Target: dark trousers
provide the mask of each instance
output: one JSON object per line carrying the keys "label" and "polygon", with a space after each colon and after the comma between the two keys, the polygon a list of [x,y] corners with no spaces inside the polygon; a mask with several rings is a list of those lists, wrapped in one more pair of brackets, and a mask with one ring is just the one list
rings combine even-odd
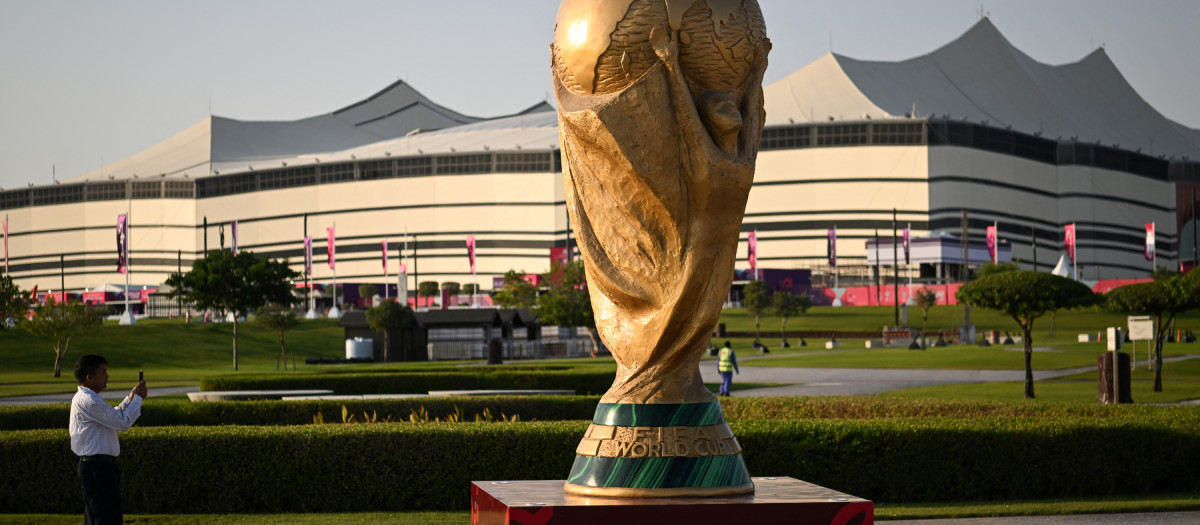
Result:
{"label": "dark trousers", "polygon": [[85,504],[84,515],[84,525],[102,525],[123,524],[120,490],[120,473],[117,464],[111,461],[79,461],[78,470]]}
{"label": "dark trousers", "polygon": [[732,383],[733,371],[723,372],[719,372],[722,379],[719,395],[729,396]]}

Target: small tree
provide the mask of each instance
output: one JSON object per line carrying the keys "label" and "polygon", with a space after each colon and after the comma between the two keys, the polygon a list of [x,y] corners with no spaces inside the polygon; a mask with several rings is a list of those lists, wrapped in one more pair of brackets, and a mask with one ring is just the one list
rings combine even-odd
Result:
{"label": "small tree", "polygon": [[[364,284],[358,286],[358,292],[361,299],[369,300],[373,298],[378,292],[378,286],[371,284]],[[369,302],[366,304],[370,305],[372,303]]]}
{"label": "small tree", "polygon": [[0,330],[7,328],[10,321],[14,323],[24,321],[30,305],[30,300],[27,292],[23,291],[14,283],[9,275],[1,275],[0,280]]}
{"label": "small tree", "polygon": [[285,335],[286,331],[298,325],[299,321],[294,312],[288,307],[277,304],[269,304],[258,309],[256,320],[259,325],[264,328],[273,331],[278,332],[281,346],[281,361],[283,364],[283,370],[287,370]]}
{"label": "small tree", "polygon": [[461,286],[459,282],[448,281],[441,284],[441,290],[447,293],[451,297],[459,295],[461,290]]}
{"label": "small tree", "polygon": [[479,292],[478,285],[471,283],[466,283],[462,285],[462,293],[465,294],[474,295]]}
{"label": "small tree", "polygon": [[504,284],[493,295],[493,301],[504,308],[531,308],[535,305],[537,298],[537,291],[534,286],[523,278],[524,271],[518,272],[510,269],[504,276]]}
{"label": "small tree", "polygon": [[797,295],[789,291],[781,290],[774,293],[772,299],[772,304],[775,315],[779,317],[781,321],[781,327],[782,347],[789,347],[787,338],[786,325],[790,317],[805,313],[812,305],[812,301],[808,294],[803,294]]}
{"label": "small tree", "polygon": [[537,298],[539,319],[545,324],[573,327],[585,326],[593,343],[590,355],[595,358],[597,350],[602,347],[599,339],[589,292],[587,288],[585,267],[582,260],[575,260],[565,264],[555,263],[547,275],[556,275],[560,278],[556,281],[546,278],[550,286],[547,292]]}
{"label": "small tree", "polygon": [[1033,379],[1031,361],[1032,353],[1032,332],[1035,319],[1050,311],[1073,308],[1092,304],[1095,300],[1091,289],[1076,281],[1047,273],[1021,270],[998,273],[963,285],[956,294],[957,300],[967,305],[997,310],[1010,316],[1023,331],[1025,370],[1025,398],[1034,399]]}
{"label": "small tree", "polygon": [[1153,359],[1155,370],[1153,392],[1162,392],[1162,348],[1176,315],[1200,307],[1200,272],[1194,271],[1185,276],[1166,275],[1150,282],[1132,284],[1113,289],[1105,295],[1105,309],[1115,312],[1153,315],[1155,326]]}
{"label": "small tree", "polygon": [[32,318],[22,323],[27,330],[36,336],[53,338],[55,340],[53,348],[55,355],[53,377],[61,377],[61,364],[67,353],[71,338],[92,332],[101,327],[102,321],[100,312],[79,301],[70,301],[63,303],[55,303],[52,299],[48,299],[48,303],[36,308]]}
{"label": "small tree", "polygon": [[743,306],[747,313],[754,316],[755,322],[755,331],[756,335],[754,344],[759,347],[760,343],[760,319],[762,314],[766,312],[771,305],[771,291],[768,285],[763,281],[756,280],[750,282],[745,285],[742,292],[743,298]]}
{"label": "small tree", "polygon": [[406,305],[401,305],[394,301],[388,300],[367,310],[366,316],[370,329],[375,332],[381,332],[384,337],[384,361],[389,361],[390,336],[393,331],[406,329],[416,323],[416,317],[413,309]]}
{"label": "small tree", "polygon": [[258,257],[249,251],[241,251],[235,255],[231,250],[210,250],[204,258],[194,261],[191,271],[183,274],[173,273],[166,282],[173,288],[171,296],[182,298],[201,310],[217,310],[233,312],[233,368],[237,371],[238,318],[267,304],[291,305],[296,299],[292,292],[291,280],[300,277],[298,273],[290,269],[287,262]]}
{"label": "small tree", "polygon": [[418,295],[425,297],[434,298],[438,296],[439,286],[437,282],[433,281],[426,281],[418,283]]}
{"label": "small tree", "polygon": [[937,293],[933,290],[924,287],[919,290],[915,291],[913,297],[914,303],[922,312],[922,324],[921,333],[922,348],[924,348],[925,335],[927,324],[927,319],[929,311],[937,302]]}
{"label": "small tree", "polygon": [[993,263],[989,262],[984,264],[978,271],[976,279],[980,279],[985,278],[996,274],[1011,271],[1016,271],[1020,269],[1018,262],[1009,261],[1011,262],[997,263]]}

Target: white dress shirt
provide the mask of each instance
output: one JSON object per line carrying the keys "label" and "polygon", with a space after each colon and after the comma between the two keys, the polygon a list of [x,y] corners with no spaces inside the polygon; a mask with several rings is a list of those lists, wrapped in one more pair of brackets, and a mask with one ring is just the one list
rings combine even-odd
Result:
{"label": "white dress shirt", "polygon": [[139,417],[143,398],[137,395],[127,397],[115,408],[104,401],[96,392],[84,386],[78,386],[78,391],[73,398],[70,412],[69,429],[72,451],[79,456],[86,456],[99,454],[119,456],[120,447],[116,431],[128,430]]}

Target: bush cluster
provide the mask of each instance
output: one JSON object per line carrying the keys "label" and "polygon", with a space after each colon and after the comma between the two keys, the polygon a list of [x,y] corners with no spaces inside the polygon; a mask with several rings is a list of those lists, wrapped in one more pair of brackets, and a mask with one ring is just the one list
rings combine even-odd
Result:
{"label": "bush cluster", "polygon": [[533,368],[529,369],[502,367],[474,367],[452,370],[385,372],[295,374],[277,375],[235,375],[208,377],[201,380],[201,391],[327,389],[341,395],[411,393],[426,393],[433,390],[504,389],[573,389],[579,395],[604,393],[612,384],[614,372],[610,370]]}
{"label": "bush cluster", "polygon": [[[375,413],[380,420],[402,420],[423,408],[430,418],[445,418],[457,409],[469,418],[487,409],[493,414],[519,415],[521,421],[591,420],[600,396],[462,396],[340,401],[238,401],[191,403],[184,401],[164,401],[152,399],[144,404],[138,426],[281,425],[311,424],[318,412],[326,422],[341,421],[341,407],[354,414]],[[1076,404],[1033,404],[1014,402],[912,400],[859,397],[734,397],[720,399],[727,420],[873,419],[927,417],[992,418],[1079,417],[1151,421],[1158,425],[1200,427],[1200,411],[1185,408],[1135,405],[1118,407]],[[63,403],[54,405],[0,406],[0,429],[19,430],[66,427],[70,405]]]}
{"label": "bush cluster", "polygon": [[[471,480],[563,479],[568,474],[587,421],[506,423],[392,423],[249,427],[241,426],[136,428],[124,434],[121,458],[126,511],[132,513],[335,512],[351,511],[464,509],[467,505]],[[842,420],[760,420],[731,422],[752,476],[791,476],[882,503],[1048,498],[1200,491],[1200,433],[1194,423],[1166,424],[1125,419],[1062,416],[1050,418],[914,418]],[[0,507],[14,513],[73,513],[82,505],[66,429],[0,432],[0,456],[7,458],[0,479]]]}

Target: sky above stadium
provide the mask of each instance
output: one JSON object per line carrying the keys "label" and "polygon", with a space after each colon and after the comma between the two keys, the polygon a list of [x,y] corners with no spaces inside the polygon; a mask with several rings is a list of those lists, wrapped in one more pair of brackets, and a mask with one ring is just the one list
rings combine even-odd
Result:
{"label": "sky above stadium", "polygon": [[[542,100],[550,100],[549,48],[558,0],[338,1],[277,0],[184,2],[63,0],[50,2],[0,1],[0,188],[13,188],[77,176],[161,142],[211,114],[241,120],[292,120],[334,111],[372,94],[402,78],[435,102],[469,115],[488,117],[516,112]],[[1193,0],[1126,1],[1110,0],[1008,0],[981,4],[959,0],[850,0],[835,2],[760,0],[774,46],[765,82],[773,82],[830,52],[865,60],[901,60],[928,53],[963,34],[986,13],[1009,41],[1041,63],[1073,63],[1101,45],[1134,88],[1163,115],[1192,128],[1200,127],[1200,32],[1195,31],[1200,3]]]}

